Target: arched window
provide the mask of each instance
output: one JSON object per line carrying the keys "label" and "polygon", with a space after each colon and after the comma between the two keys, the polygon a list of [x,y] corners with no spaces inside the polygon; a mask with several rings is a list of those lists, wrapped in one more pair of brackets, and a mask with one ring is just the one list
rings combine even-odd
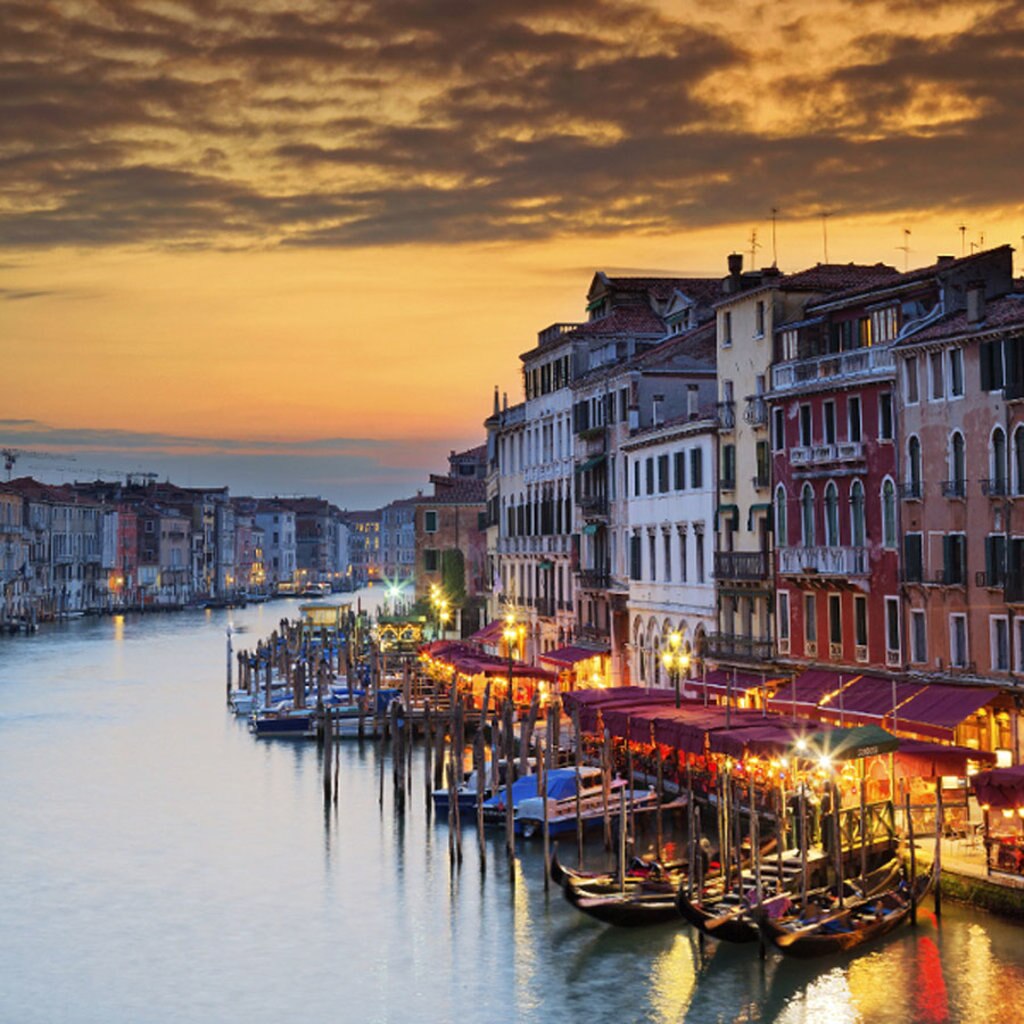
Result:
{"label": "arched window", "polygon": [[810,484],[805,483],[801,495],[801,520],[802,540],[803,546],[810,547],[815,545],[814,526],[814,492]]}
{"label": "arched window", "polygon": [[922,493],[921,448],[920,438],[913,434],[908,440],[908,476],[907,483],[909,487],[911,496],[920,498]]}
{"label": "arched window", "polygon": [[839,525],[838,502],[838,493],[835,483],[830,481],[826,487],[825,494],[825,544],[832,547],[839,546]]}
{"label": "arched window", "polygon": [[775,524],[774,524],[776,544],[781,547],[788,546],[788,532],[787,499],[785,487],[781,484],[776,488],[775,511]]}
{"label": "arched window", "polygon": [[892,480],[887,477],[883,483],[881,494],[883,539],[883,545],[888,548],[893,548],[897,547],[896,534],[896,502],[895,487]]}
{"label": "arched window", "polygon": [[855,480],[851,486],[850,498],[851,518],[851,542],[854,547],[863,547],[865,543],[865,497],[863,485],[859,480]]}
{"label": "arched window", "polygon": [[1006,435],[1002,428],[997,426],[992,433],[990,460],[990,493],[997,494],[1007,494],[1007,482]]}
{"label": "arched window", "polygon": [[951,436],[949,454],[949,481],[951,485],[951,490],[954,495],[961,497],[965,496],[966,488],[966,468],[965,445],[963,435],[958,431],[954,431]]}

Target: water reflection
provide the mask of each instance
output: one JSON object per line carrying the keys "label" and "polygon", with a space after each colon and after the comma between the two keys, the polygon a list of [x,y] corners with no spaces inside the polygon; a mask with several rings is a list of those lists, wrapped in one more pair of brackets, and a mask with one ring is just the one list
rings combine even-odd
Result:
{"label": "water reflection", "polygon": [[[311,743],[255,741],[224,709],[224,612],[210,611],[78,621],[30,638],[0,638],[0,864],[4,866],[5,898],[0,904],[0,988],[4,1021],[275,1023],[300,1013],[305,1024],[343,1020],[399,1022],[448,1020],[634,1022],[918,1022],[1007,1020],[1024,999],[1024,956],[1018,927],[950,905],[938,925],[930,913],[877,948],[817,965],[757,957],[757,949],[700,942],[684,925],[625,932],[603,927],[570,908],[557,890],[544,893],[541,845],[521,843],[510,866],[501,830],[487,833],[483,865],[473,822],[464,825],[462,867],[449,864],[447,824],[427,817],[425,757],[415,753],[403,811],[393,793],[390,756],[373,741],[337,743],[329,764]],[[255,639],[269,633],[288,609],[278,603],[230,613]],[[599,840],[586,848],[588,865],[608,863]],[[337,786],[326,807],[322,781],[329,770]]]}

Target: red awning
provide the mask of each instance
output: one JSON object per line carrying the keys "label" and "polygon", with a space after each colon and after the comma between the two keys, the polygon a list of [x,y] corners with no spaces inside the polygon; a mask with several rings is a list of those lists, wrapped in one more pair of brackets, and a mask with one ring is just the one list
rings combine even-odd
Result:
{"label": "red awning", "polygon": [[607,649],[598,650],[576,646],[567,646],[539,655],[539,661],[548,662],[564,668],[572,667],[580,661],[608,654]]}
{"label": "red awning", "polygon": [[789,752],[799,735],[811,727],[809,723],[800,725],[772,723],[761,725],[752,725],[737,729],[724,729],[711,732],[709,736],[709,748],[712,753],[724,754],[739,759],[749,755],[781,755]]}
{"label": "red awning", "polygon": [[840,675],[832,671],[812,669],[804,672],[791,682],[780,687],[769,701],[769,708],[783,715],[791,713],[794,706],[805,712],[810,708],[816,708],[821,700],[838,689],[840,685]]}
{"label": "red awning", "polygon": [[495,620],[469,636],[467,641],[483,645],[487,644],[494,645],[498,644],[503,638],[503,633],[505,628],[505,624],[504,620]]}
{"label": "red awning", "polygon": [[743,672],[735,672],[720,668],[707,673],[704,678],[692,678],[685,681],[688,687],[702,694],[705,684],[711,693],[718,695],[725,695],[731,692],[734,697],[742,696],[749,691],[761,689],[764,685],[779,681],[780,677],[771,673],[765,675]]}
{"label": "red awning", "polygon": [[995,761],[995,753],[979,751],[964,747],[906,739],[901,739],[899,748],[894,755],[897,763],[902,766],[906,774],[920,777],[933,779],[942,776],[966,776],[967,761],[972,760],[982,764],[993,765]]}
{"label": "red awning", "polygon": [[887,716],[884,724],[889,728],[895,728],[943,739],[952,738],[954,728],[996,697],[1000,691],[993,687],[971,687],[936,683],[926,685],[897,710],[894,723],[892,714]]}
{"label": "red awning", "polygon": [[898,715],[900,707],[921,691],[924,684],[916,683],[896,682],[882,677],[866,676],[849,676],[850,682],[844,682],[842,689],[824,697],[819,704],[819,710],[837,716],[841,714],[852,721],[859,720],[867,724],[878,724],[893,711],[894,692]]}
{"label": "red awning", "polygon": [[979,803],[995,809],[1005,809],[1024,807],[1024,764],[1011,767],[991,770],[977,773],[973,779],[973,787]]}

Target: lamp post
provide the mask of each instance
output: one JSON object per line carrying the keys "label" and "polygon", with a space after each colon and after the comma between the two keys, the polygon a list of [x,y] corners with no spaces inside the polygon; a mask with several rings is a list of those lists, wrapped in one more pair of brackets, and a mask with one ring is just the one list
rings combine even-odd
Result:
{"label": "lamp post", "polygon": [[668,648],[662,653],[662,662],[669,675],[670,681],[674,683],[675,699],[675,707],[680,707],[681,700],[680,689],[680,673],[688,673],[691,661],[689,652],[682,649],[682,638],[680,632],[671,632],[667,638]]}
{"label": "lamp post", "polygon": [[525,626],[517,622],[515,612],[511,611],[506,615],[505,626],[502,636],[505,641],[508,660],[508,696],[511,701],[513,694],[513,674],[515,655],[517,645],[521,651],[525,634]]}

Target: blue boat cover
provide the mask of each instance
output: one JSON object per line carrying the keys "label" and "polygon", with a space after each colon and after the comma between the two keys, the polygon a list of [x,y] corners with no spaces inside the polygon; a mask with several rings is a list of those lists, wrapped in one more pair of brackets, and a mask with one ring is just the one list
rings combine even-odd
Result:
{"label": "blue boat cover", "polygon": [[[559,800],[571,797],[576,793],[576,768],[551,769],[547,774],[547,796],[551,799]],[[537,775],[529,775],[515,781],[512,786],[512,803],[515,808],[522,799],[531,798],[537,796]],[[485,801],[484,807],[497,807],[505,805],[506,788],[502,787],[498,793]]]}

